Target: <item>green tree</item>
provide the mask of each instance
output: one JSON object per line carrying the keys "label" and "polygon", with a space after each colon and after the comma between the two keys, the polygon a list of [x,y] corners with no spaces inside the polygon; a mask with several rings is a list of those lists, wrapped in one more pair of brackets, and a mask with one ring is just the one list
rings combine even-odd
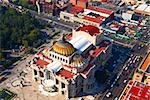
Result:
{"label": "green tree", "polygon": [[0,51],[0,61],[4,61],[5,59],[5,58],[4,54]]}
{"label": "green tree", "polygon": [[36,29],[32,30],[28,35],[28,39],[31,46],[35,40],[36,41],[38,38],[38,31],[39,30]]}
{"label": "green tree", "polygon": [[28,41],[27,40],[23,40],[22,42],[26,49],[27,47],[28,49]]}

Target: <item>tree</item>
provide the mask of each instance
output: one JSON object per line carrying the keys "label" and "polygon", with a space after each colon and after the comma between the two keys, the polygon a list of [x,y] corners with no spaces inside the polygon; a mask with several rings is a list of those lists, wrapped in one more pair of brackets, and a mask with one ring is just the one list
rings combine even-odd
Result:
{"label": "tree", "polygon": [[36,41],[38,38],[38,30],[36,29],[32,30],[28,35],[28,40],[30,45],[32,45],[34,41]]}
{"label": "tree", "polygon": [[27,40],[23,40],[22,42],[26,49],[27,47],[28,49],[28,41]]}
{"label": "tree", "polygon": [[11,60],[6,60],[3,64],[4,67],[9,68],[7,67],[11,66],[12,62]]}
{"label": "tree", "polygon": [[5,59],[5,58],[4,54],[0,51],[0,61],[4,61]]}
{"label": "tree", "polygon": [[29,14],[25,14],[23,15],[19,13],[12,9],[4,7],[0,7],[0,31],[1,29],[0,34],[0,48],[7,49],[13,49],[14,46],[25,45],[26,47],[31,46],[33,46],[33,42],[35,42],[40,38],[39,35],[39,30],[45,27],[45,25],[39,22],[40,21],[36,19],[31,17]]}
{"label": "tree", "polygon": [[26,7],[28,6],[28,0],[19,0],[18,4],[23,6]]}

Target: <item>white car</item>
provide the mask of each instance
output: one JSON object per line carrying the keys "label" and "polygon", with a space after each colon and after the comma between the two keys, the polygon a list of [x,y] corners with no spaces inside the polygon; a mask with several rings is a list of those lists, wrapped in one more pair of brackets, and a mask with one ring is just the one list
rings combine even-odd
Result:
{"label": "white car", "polygon": [[126,67],[125,70],[128,70],[128,67]]}
{"label": "white car", "polygon": [[118,100],[118,97],[115,97],[114,100]]}
{"label": "white car", "polygon": [[138,57],[137,61],[141,60],[139,59]]}
{"label": "white car", "polygon": [[127,81],[128,80],[124,80],[123,83],[126,83]]}
{"label": "white car", "polygon": [[107,96],[109,98],[111,94],[111,92],[109,92],[106,94],[106,98]]}

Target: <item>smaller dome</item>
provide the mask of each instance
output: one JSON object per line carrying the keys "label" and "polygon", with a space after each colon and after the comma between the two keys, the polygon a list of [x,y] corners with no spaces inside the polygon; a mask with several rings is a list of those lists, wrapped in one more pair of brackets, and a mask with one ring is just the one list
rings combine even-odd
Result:
{"label": "smaller dome", "polygon": [[71,66],[72,65],[76,67],[80,67],[84,64],[84,60],[82,56],[80,55],[75,55],[72,60]]}
{"label": "smaller dome", "polygon": [[61,54],[62,55],[69,56],[75,51],[75,47],[74,49],[73,45],[66,41],[60,41],[56,42],[53,46],[53,50],[57,53]]}

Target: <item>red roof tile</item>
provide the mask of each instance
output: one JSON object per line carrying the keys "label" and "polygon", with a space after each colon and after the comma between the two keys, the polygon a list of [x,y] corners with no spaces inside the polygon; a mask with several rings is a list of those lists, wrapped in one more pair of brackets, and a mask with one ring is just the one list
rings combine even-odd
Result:
{"label": "red roof tile", "polygon": [[73,73],[64,69],[62,69],[56,74],[59,75],[68,79],[74,78],[73,77]]}
{"label": "red roof tile", "polygon": [[78,0],[76,1],[84,2],[88,2],[88,0]]}
{"label": "red roof tile", "polygon": [[104,50],[106,49],[103,47],[102,48],[98,48],[94,50],[94,51],[91,55],[92,57],[96,57]]}
{"label": "red roof tile", "polygon": [[72,33],[71,33],[67,35],[66,35],[65,39],[68,40],[70,40],[72,37]]}
{"label": "red roof tile", "polygon": [[97,34],[100,33],[100,29],[94,26],[90,25],[83,25],[83,26],[78,28],[77,31],[83,31],[87,32],[92,36]]}
{"label": "red roof tile", "polygon": [[39,67],[43,68],[47,65],[49,64],[49,63],[43,60],[39,59],[38,59],[36,63]]}
{"label": "red roof tile", "polygon": [[89,64],[83,71],[82,73],[85,75],[89,72],[90,68],[94,67],[93,66],[93,64]]}
{"label": "red roof tile", "polygon": [[113,11],[103,8],[96,7],[92,6],[88,6],[87,9],[93,10],[99,12],[107,14],[109,14],[109,15],[113,13]]}
{"label": "red roof tile", "polygon": [[83,19],[97,23],[101,24],[103,21],[102,19],[98,17],[99,18],[88,17],[90,16],[84,16],[84,18]]}
{"label": "red roof tile", "polygon": [[150,100],[150,86],[147,85],[142,83],[138,82],[135,81],[133,84],[133,86],[129,85],[131,86],[129,91],[126,95],[125,97],[127,98],[125,100],[127,100],[128,97],[129,100]]}
{"label": "red roof tile", "polygon": [[84,8],[77,6],[72,6],[71,11],[73,13],[78,13],[84,11]]}
{"label": "red roof tile", "polygon": [[91,57],[95,57],[99,55],[103,50],[105,50],[108,45],[110,45],[111,42],[107,40],[104,40],[104,42],[103,40],[100,44],[98,49],[97,47],[91,55]]}
{"label": "red roof tile", "polygon": [[77,67],[65,65],[63,66],[66,67],[70,69],[77,68]]}

